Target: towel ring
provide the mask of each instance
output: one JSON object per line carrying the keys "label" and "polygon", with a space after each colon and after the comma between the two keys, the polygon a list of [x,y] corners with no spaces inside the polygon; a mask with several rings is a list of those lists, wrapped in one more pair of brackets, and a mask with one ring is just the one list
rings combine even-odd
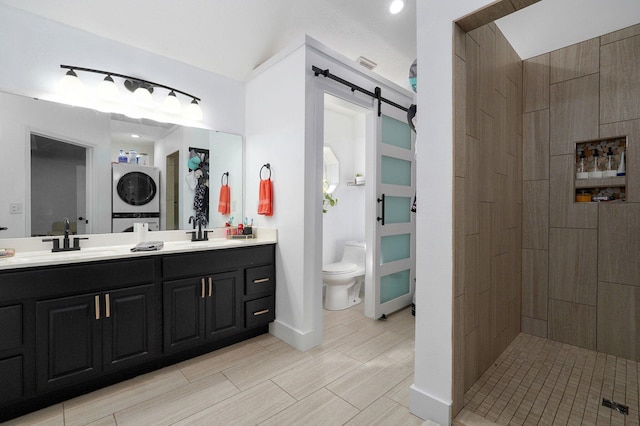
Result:
{"label": "towel ring", "polygon": [[262,166],[259,173],[261,181],[262,179],[262,170],[266,167],[268,169],[269,173],[269,175],[267,179],[270,179],[271,177],[271,172],[270,165],[271,164],[267,163],[266,164]]}
{"label": "towel ring", "polygon": [[229,172],[226,172],[222,174],[221,179],[221,185],[225,185],[224,181],[225,175],[227,178],[227,183],[225,184],[228,184]]}

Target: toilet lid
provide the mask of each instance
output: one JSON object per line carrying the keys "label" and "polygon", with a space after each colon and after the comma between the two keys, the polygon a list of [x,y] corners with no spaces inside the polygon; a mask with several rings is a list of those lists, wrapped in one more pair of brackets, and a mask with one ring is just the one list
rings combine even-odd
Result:
{"label": "toilet lid", "polygon": [[323,266],[323,273],[328,274],[333,274],[346,273],[355,271],[359,268],[356,264],[347,262],[338,262],[336,263],[328,264]]}

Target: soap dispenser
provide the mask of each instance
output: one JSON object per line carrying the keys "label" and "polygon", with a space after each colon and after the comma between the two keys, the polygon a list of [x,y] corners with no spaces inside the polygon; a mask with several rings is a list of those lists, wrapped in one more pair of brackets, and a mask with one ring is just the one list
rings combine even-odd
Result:
{"label": "soap dispenser", "polygon": [[620,161],[617,171],[617,176],[624,176],[626,175],[625,156],[625,152],[624,150],[621,154]]}
{"label": "soap dispenser", "polygon": [[616,170],[612,170],[612,159],[614,154],[611,147],[609,147],[607,154],[607,167],[606,171],[603,172],[604,177],[615,177],[617,174]]}
{"label": "soap dispenser", "polygon": [[593,154],[593,169],[588,175],[589,178],[602,178],[603,173],[599,169],[598,161],[599,159],[599,154],[597,149],[594,149]]}
{"label": "soap dispenser", "polygon": [[576,174],[576,179],[587,179],[589,176],[588,172],[585,171],[585,155],[584,150],[580,149],[579,151],[579,155],[580,161],[577,173]]}

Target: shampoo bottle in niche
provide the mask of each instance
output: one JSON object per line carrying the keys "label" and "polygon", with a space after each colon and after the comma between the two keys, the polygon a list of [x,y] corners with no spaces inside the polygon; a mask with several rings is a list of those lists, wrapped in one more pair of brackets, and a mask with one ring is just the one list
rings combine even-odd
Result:
{"label": "shampoo bottle in niche", "polygon": [[625,151],[624,151],[621,153],[620,160],[617,171],[617,176],[624,176],[626,175],[625,156]]}

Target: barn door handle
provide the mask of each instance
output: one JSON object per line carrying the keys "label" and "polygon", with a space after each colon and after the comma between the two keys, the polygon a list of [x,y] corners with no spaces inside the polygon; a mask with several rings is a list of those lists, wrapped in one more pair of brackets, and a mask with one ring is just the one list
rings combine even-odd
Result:
{"label": "barn door handle", "polygon": [[382,226],[386,225],[385,224],[385,194],[382,194],[380,199],[379,197],[377,200],[378,203],[382,203],[382,211],[381,216],[379,216],[377,217],[377,221],[380,221]]}

